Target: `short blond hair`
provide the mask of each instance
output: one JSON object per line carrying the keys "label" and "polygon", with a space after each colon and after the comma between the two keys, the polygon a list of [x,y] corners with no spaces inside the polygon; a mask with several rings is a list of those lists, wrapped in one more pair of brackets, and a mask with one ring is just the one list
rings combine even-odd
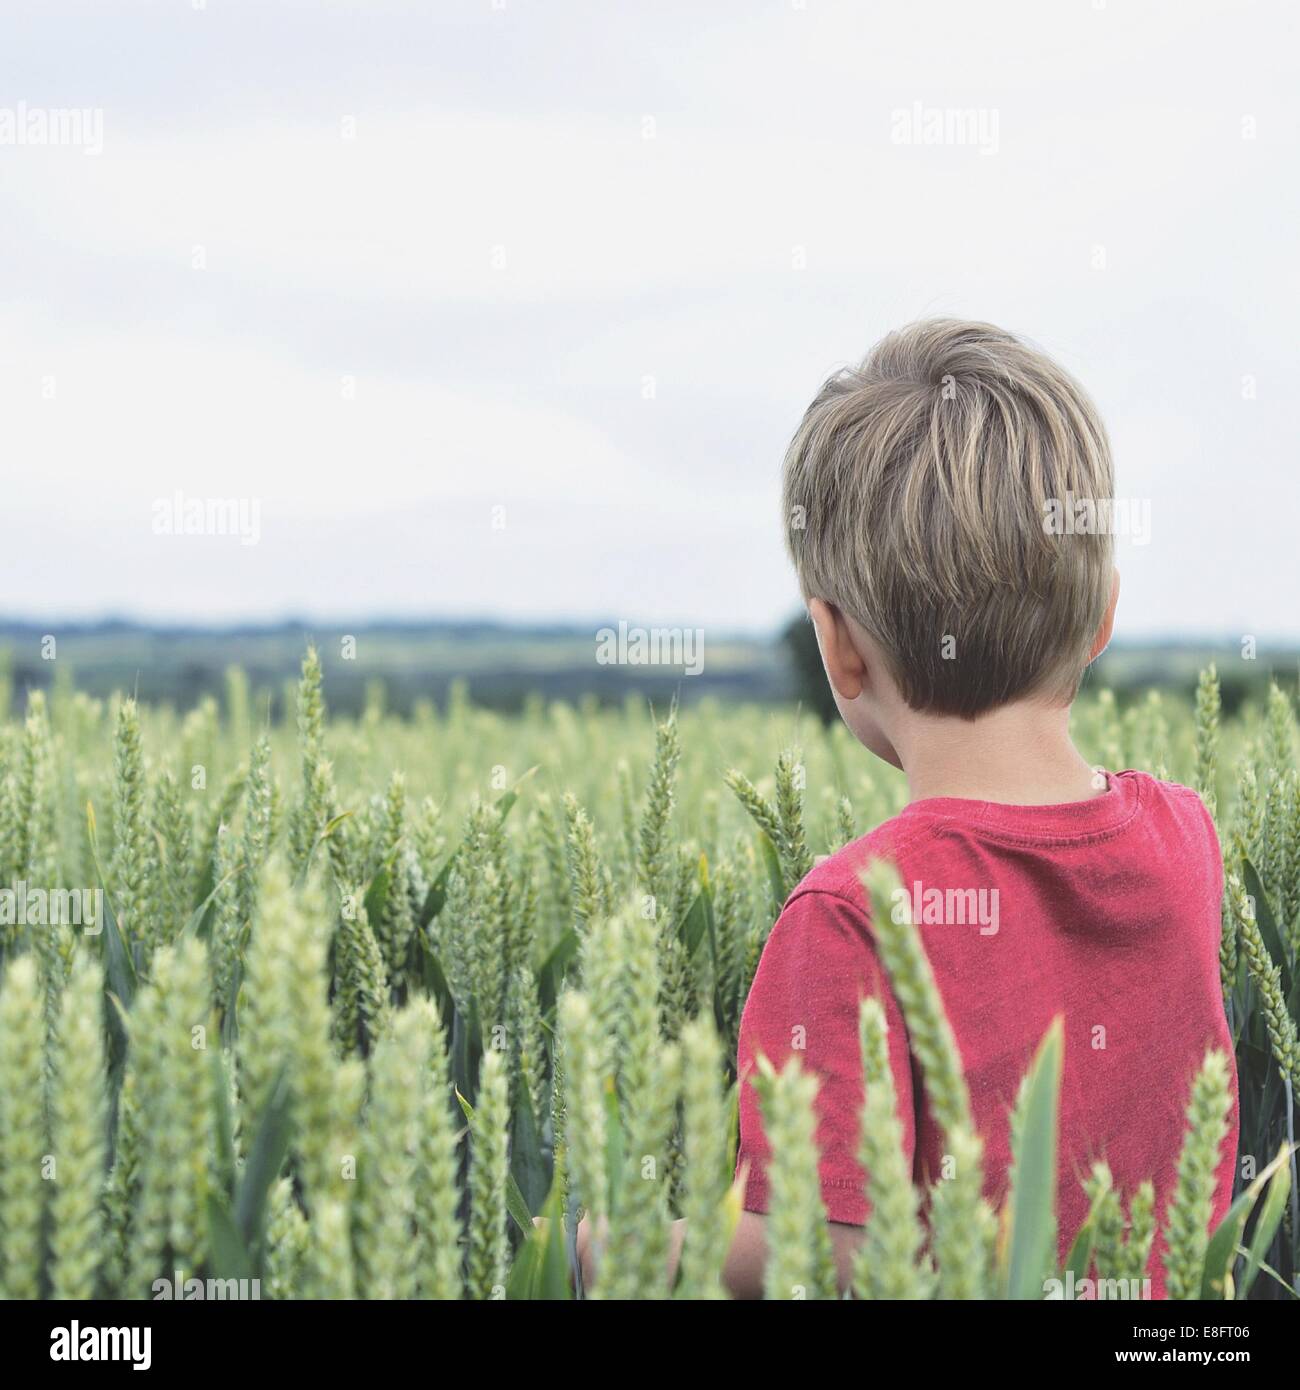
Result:
{"label": "short blond hair", "polygon": [[971,717],[1024,695],[1073,698],[1110,599],[1113,558],[1111,527],[1052,526],[1046,518],[1074,497],[1111,505],[1113,473],[1109,444],[1096,408],[1072,377],[1046,355],[1006,331],[985,323],[933,318],[892,332],[873,348],[861,365],[830,377],[807,410],[784,459],[784,494],[787,540],[805,598],[821,598],[853,618],[882,646],[905,700],[915,709]]}

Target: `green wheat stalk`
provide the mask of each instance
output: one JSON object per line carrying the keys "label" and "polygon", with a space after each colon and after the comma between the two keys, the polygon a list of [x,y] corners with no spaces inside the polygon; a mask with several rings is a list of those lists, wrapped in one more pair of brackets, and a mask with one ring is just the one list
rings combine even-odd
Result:
{"label": "green wheat stalk", "polygon": [[826,1218],[820,1194],[814,1106],[818,1088],[816,1077],[804,1071],[798,1058],[793,1056],[779,1073],[767,1058],[760,1057],[754,1081],[772,1154],[768,1166],[769,1206],[766,1223],[767,1253],[763,1281],[765,1299],[809,1299],[819,1297],[822,1282],[819,1272],[819,1235],[824,1235]]}
{"label": "green wheat stalk", "polygon": [[50,1107],[51,1153],[56,1165],[50,1208],[51,1297],[61,1299],[94,1298],[102,1245],[101,1196],[106,1174],[107,1086],[102,1023],[103,977],[99,964],[83,956],[77,960],[61,1002],[54,1081]]}
{"label": "green wheat stalk", "polygon": [[455,1300],[461,1297],[463,1280],[458,1172],[459,1127],[453,1123],[451,1087],[443,1028],[432,1001],[420,999],[413,1003],[427,1040],[427,1055],[424,1070],[416,1170],[415,1213],[417,1236],[417,1274],[421,1297],[440,1300]]}
{"label": "green wheat stalk", "polygon": [[729,1186],[726,1168],[727,1103],[721,1082],[724,1073],[721,1043],[710,1019],[703,1015],[684,1026],[681,1037],[683,1162],[685,1172],[682,1207],[685,1226],[678,1291],[682,1298],[705,1300],[723,1299],[722,1274],[729,1248],[729,1225],[723,1207]]}
{"label": "green wheat stalk", "polygon": [[406,1299],[415,1295],[417,1276],[417,1247],[411,1237],[415,1214],[416,1169],[420,1126],[423,1116],[422,1098],[429,1047],[425,1017],[418,1009],[406,1008],[395,1013],[390,1034],[378,1042],[370,1058],[370,1089],[359,1158],[359,1185],[354,1232],[358,1295],[368,1299]]}
{"label": "green wheat stalk", "polygon": [[861,1120],[860,1160],[866,1175],[865,1191],[870,1207],[863,1239],[855,1253],[853,1268],[853,1288],[858,1297],[874,1299],[922,1299],[930,1296],[935,1279],[924,1252],[925,1232],[921,1222],[920,1199],[904,1149],[904,1134],[889,1057],[888,1026],[883,1008],[876,998],[865,998],[860,1008],[860,1034],[866,1097]]}
{"label": "green wheat stalk", "polygon": [[1170,1299],[1199,1299],[1222,1146],[1228,1132],[1228,1117],[1232,1102],[1229,1084],[1229,1066],[1227,1056],[1217,1049],[1209,1051],[1195,1079],[1187,1112],[1187,1129],[1179,1159],[1175,1188],[1165,1215],[1165,1250],[1166,1286]]}
{"label": "green wheat stalk", "polygon": [[43,1260],[42,1225],[45,1211],[46,1185],[43,1179],[44,1136],[43,1103],[44,1080],[42,1011],[35,962],[29,954],[9,961],[0,991],[0,1292],[7,1299],[30,1300],[40,1297]]}
{"label": "green wheat stalk", "polygon": [[471,1197],[468,1239],[468,1293],[471,1298],[482,1300],[503,1297],[507,1271],[508,1248],[506,1190],[509,1173],[508,1142],[509,1109],[508,1090],[503,1054],[491,1048],[484,1052],[480,1068],[478,1100],[471,1132],[470,1193]]}

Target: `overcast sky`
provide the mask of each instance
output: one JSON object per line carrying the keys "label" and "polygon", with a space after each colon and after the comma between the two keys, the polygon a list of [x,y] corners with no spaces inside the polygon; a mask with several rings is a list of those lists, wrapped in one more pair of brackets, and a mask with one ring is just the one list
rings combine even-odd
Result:
{"label": "overcast sky", "polygon": [[[824,377],[899,323],[934,313],[990,319],[1039,341],[1082,379],[1108,418],[1122,497],[1150,500],[1150,543],[1120,542],[1124,633],[1300,635],[1296,418],[1300,73],[1295,5],[1131,0],[911,3],[432,0],[428,3],[5,2],[0,18],[0,408],[4,533],[0,614],[49,618],[117,613],[181,620],[426,614],[649,622],[765,631],[790,614],[797,599],[777,528],[779,461],[801,411]],[[179,490],[183,499],[244,499],[257,537],[155,534]],[[40,112],[90,111],[78,144],[39,143]],[[947,141],[924,143],[936,112]]]}

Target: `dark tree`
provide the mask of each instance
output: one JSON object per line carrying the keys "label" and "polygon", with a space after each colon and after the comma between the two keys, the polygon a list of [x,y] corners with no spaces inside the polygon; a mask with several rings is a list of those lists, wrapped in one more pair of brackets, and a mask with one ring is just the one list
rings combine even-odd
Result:
{"label": "dark tree", "polygon": [[819,715],[825,723],[830,723],[839,717],[825,673],[816,640],[813,624],[806,614],[800,614],[790,621],[782,634],[782,641],[790,657],[797,697],[803,706]]}

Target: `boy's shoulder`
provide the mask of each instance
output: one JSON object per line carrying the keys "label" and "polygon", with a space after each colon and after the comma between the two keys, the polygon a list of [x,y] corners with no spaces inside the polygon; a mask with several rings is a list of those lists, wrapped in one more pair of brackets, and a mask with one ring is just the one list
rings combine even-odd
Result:
{"label": "boy's shoulder", "polygon": [[1213,819],[1195,789],[1133,769],[1111,774],[1113,805],[1103,805],[1110,797],[1055,807],[1019,807],[944,798],[912,803],[864,835],[818,861],[791,894],[786,904],[806,894],[825,894],[845,901],[865,912],[865,899],[860,875],[874,859],[887,858],[901,869],[913,856],[952,837],[1040,843],[1045,850],[1077,839],[1111,838],[1143,817],[1162,822],[1173,832],[1199,835],[1205,831],[1217,855],[1218,845]]}
{"label": "boy's shoulder", "polygon": [[886,820],[864,835],[846,844],[833,853],[820,858],[787,898],[787,906],[797,898],[809,894],[822,894],[848,901],[853,906],[865,910],[865,897],[860,875],[874,860],[883,858],[894,862],[914,844],[933,832],[933,827],[925,818],[900,814]]}
{"label": "boy's shoulder", "polygon": [[1194,788],[1168,780],[1162,780],[1144,773],[1135,773],[1131,775],[1143,778],[1148,782],[1155,793],[1169,798],[1179,804],[1184,810],[1205,821],[1213,828],[1213,819],[1202,797]]}

